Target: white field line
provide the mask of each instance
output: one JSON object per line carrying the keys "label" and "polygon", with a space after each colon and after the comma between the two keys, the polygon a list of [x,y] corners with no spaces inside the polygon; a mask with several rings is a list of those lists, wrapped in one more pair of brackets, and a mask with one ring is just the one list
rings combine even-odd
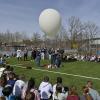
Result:
{"label": "white field line", "polygon": [[[90,77],[81,75],[73,74],[65,73],[53,71],[45,70],[44,69],[32,68],[34,70],[42,71],[43,72],[47,72],[51,73],[64,75],[71,76],[84,78],[89,79],[100,80],[100,78],[94,77]],[[19,65],[20,64],[16,65],[10,65],[13,66],[26,69],[25,67],[21,66],[21,64]]]}

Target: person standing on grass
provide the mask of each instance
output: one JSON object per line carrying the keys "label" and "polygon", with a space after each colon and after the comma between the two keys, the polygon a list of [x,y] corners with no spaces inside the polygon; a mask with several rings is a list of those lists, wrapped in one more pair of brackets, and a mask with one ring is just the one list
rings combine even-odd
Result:
{"label": "person standing on grass", "polygon": [[27,48],[25,48],[24,53],[24,61],[27,60],[28,55],[28,51]]}
{"label": "person standing on grass", "polygon": [[40,67],[41,55],[39,48],[36,52],[36,56],[35,60],[36,66]]}
{"label": "person standing on grass", "polygon": [[19,48],[17,51],[17,57],[18,61],[21,60],[22,56],[22,52]]}
{"label": "person standing on grass", "polygon": [[61,57],[60,53],[57,52],[56,57],[55,64],[57,68],[59,68],[61,64]]}
{"label": "person standing on grass", "polygon": [[41,50],[41,59],[44,60],[45,58],[45,49],[43,47]]}
{"label": "person standing on grass", "polygon": [[35,60],[36,56],[36,48],[33,49],[32,47],[31,58],[31,60]]}
{"label": "person standing on grass", "polygon": [[55,65],[56,57],[56,53],[53,51],[51,55],[51,66],[53,67],[57,67]]}

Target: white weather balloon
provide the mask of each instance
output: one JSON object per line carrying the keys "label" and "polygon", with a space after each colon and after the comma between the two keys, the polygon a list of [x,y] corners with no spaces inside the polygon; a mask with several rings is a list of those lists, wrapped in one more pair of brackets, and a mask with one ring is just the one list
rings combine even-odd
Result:
{"label": "white weather balloon", "polygon": [[53,36],[59,31],[61,24],[61,17],[59,12],[53,9],[46,9],[42,11],[39,17],[39,24],[42,31],[49,36]]}

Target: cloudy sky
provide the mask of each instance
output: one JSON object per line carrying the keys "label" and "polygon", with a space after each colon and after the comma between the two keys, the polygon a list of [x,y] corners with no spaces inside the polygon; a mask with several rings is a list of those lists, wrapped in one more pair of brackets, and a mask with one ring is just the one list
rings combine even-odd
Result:
{"label": "cloudy sky", "polygon": [[10,32],[14,32],[16,31],[30,33],[30,35],[34,32],[41,32],[40,28],[39,27],[38,20],[39,14],[40,16],[41,11],[47,8],[53,8],[57,10],[61,13],[62,19],[62,23],[65,27],[66,26],[68,18],[71,16],[76,16],[80,18],[83,22],[90,21],[94,22],[95,23],[99,26],[100,26],[100,0],[0,0],[0,32],[4,32],[8,30],[12,31]]}

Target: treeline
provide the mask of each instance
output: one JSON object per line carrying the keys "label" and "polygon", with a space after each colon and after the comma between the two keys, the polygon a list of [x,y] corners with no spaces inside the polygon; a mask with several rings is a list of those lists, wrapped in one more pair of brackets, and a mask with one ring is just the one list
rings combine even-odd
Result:
{"label": "treeline", "polygon": [[40,33],[34,32],[32,36],[31,37],[30,39],[26,33],[22,33],[18,32],[12,33],[9,31],[8,31],[4,33],[0,33],[0,43],[6,43],[10,44],[16,42],[14,43],[18,42],[25,43],[23,44],[29,45],[42,46],[58,48],[58,47],[63,48],[68,48],[77,49],[81,51],[82,50],[86,51],[90,51],[91,49],[91,45],[93,42],[93,38],[95,38],[99,33],[100,29],[95,23],[91,22],[82,22],[79,17],[71,16],[66,22],[69,22],[67,23],[66,23],[66,27],[62,25],[59,33],[55,36],[54,37],[53,39],[49,39],[48,36],[45,35],[41,36]]}

